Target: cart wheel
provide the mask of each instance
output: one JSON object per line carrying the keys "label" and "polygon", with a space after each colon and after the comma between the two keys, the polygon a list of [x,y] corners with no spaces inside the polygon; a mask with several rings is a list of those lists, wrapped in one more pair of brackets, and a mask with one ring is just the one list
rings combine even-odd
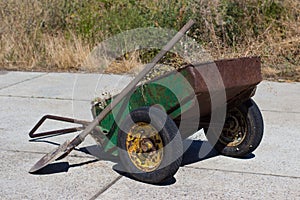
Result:
{"label": "cart wheel", "polygon": [[238,157],[243,157],[249,154],[255,150],[261,142],[263,135],[263,121],[261,113],[258,107],[252,99],[250,99],[245,102],[239,106],[232,109],[228,111],[225,121],[225,126],[223,129],[221,134],[218,139],[215,138],[215,134],[213,132],[207,135],[207,130],[205,130],[206,136],[209,142],[213,144],[215,143],[214,148],[220,153],[227,156]]}
{"label": "cart wheel", "polygon": [[140,181],[154,184],[159,183],[172,177],[178,171],[182,159],[183,149],[181,136],[176,125],[170,117],[166,113],[159,109],[154,107],[144,107],[132,111],[125,119],[122,123],[118,137],[119,155],[122,165],[132,177]]}

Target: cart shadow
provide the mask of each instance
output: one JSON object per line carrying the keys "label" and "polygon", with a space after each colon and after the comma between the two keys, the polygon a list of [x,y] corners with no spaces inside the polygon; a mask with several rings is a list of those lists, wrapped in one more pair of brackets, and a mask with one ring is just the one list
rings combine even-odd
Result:
{"label": "cart shadow", "polygon": [[[79,167],[100,161],[110,161],[114,163],[113,170],[122,175],[131,179],[134,179],[130,174],[126,173],[121,164],[118,157],[105,152],[100,146],[97,145],[87,146],[88,147],[76,148],[75,150],[86,154],[90,156],[91,155],[97,158],[91,160],[75,164],[71,164],[71,165],[67,162],[61,162],[57,161],[48,165],[41,169],[33,173],[37,175],[47,175],[52,174],[63,173],[68,172],[70,168],[74,168]],[[215,157],[220,155],[210,144],[210,143],[206,141],[186,139],[183,142],[184,151],[182,159],[181,167],[195,163]],[[175,184],[176,180],[174,177],[166,181],[155,185],[163,186]],[[44,140],[36,140],[33,142],[43,142],[58,146],[60,144]],[[246,157],[240,159],[251,159],[255,157],[254,153]]]}
{"label": "cart shadow", "polygon": [[196,140],[187,139],[183,141],[184,153],[182,159],[181,167],[182,166],[183,166],[195,163],[208,159],[218,156],[219,154],[210,144],[210,143],[206,141]]}
{"label": "cart shadow", "polygon": [[70,168],[80,167],[81,166],[90,164],[98,161],[98,159],[94,159],[92,160],[76,164],[72,164],[71,166],[68,162],[58,162],[49,164],[41,169],[31,174],[38,175],[47,175],[60,173],[64,173],[68,172]]}
{"label": "cart shadow", "polygon": [[[100,146],[96,145],[92,145],[90,146],[79,148],[74,149],[85,154],[94,156],[96,159],[76,164],[71,165],[67,162],[61,162],[57,161],[49,164],[43,168],[31,174],[41,175],[45,175],[61,173],[68,172],[70,168],[73,168],[82,166],[96,162],[101,161],[110,161],[114,163],[113,170],[122,175],[127,177],[132,178],[129,174],[126,173],[122,166],[118,157],[105,152]],[[208,142],[195,140],[184,140],[184,152],[181,166],[190,164],[213,157],[218,155],[216,151],[212,149]],[[35,139],[30,142],[41,142],[46,143],[57,146],[61,144],[45,140],[41,140]],[[172,184],[176,182],[175,180],[170,180],[166,183],[162,183],[163,185],[168,184]],[[205,156],[201,156],[200,152],[209,152]]]}
{"label": "cart shadow", "polygon": [[[118,163],[117,164],[113,166],[113,170],[115,171],[121,175],[130,179],[136,180],[130,173],[126,172],[126,168],[125,170],[122,164]],[[176,183],[176,179],[173,177],[169,179],[159,183],[153,184],[155,183],[147,183],[149,184],[159,186],[166,186],[171,185],[175,183]]]}
{"label": "cart shadow", "polygon": [[[210,159],[217,156],[222,156],[222,155],[218,153],[208,141],[195,140],[186,139],[183,143],[184,148],[184,152],[181,166],[183,166],[199,162],[205,160]],[[255,158],[255,154],[251,153],[250,154],[244,157],[235,157],[235,159],[244,160],[251,159]]]}

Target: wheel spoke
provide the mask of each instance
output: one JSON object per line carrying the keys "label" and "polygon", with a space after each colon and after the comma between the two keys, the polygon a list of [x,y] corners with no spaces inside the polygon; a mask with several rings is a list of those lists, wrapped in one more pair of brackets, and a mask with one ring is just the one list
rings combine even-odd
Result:
{"label": "wheel spoke", "polygon": [[227,115],[225,123],[228,125],[228,128],[224,128],[220,136],[219,141],[225,145],[228,146],[236,146],[242,143],[247,133],[247,125],[245,117],[240,112],[238,109],[234,109],[230,111],[229,111]]}

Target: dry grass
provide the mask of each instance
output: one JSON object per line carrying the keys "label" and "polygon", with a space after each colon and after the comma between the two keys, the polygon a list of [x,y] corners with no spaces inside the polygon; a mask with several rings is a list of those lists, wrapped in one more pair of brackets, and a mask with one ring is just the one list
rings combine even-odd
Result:
{"label": "dry grass", "polygon": [[300,37],[296,37],[287,39],[283,39],[278,42],[273,41],[274,38],[267,37],[262,41],[254,41],[244,45],[240,45],[233,49],[220,46],[218,46],[218,51],[215,51],[215,48],[211,46],[205,47],[216,59],[231,58],[251,56],[260,56],[262,61],[262,72],[265,79],[272,80],[285,79],[291,81],[300,81]]}
{"label": "dry grass", "polygon": [[106,73],[117,74],[121,74],[130,73],[134,74],[138,73],[139,70],[142,65],[142,63],[139,58],[139,53],[137,52],[131,52],[133,53],[125,54],[127,55],[123,58],[122,58],[119,60],[112,61],[105,70],[104,72]]}
{"label": "dry grass", "polygon": [[[286,79],[296,81],[300,81],[300,14],[300,1],[287,0],[279,1],[265,1],[265,4],[272,2],[278,2],[287,10],[282,12],[281,19],[272,19],[266,20],[267,17],[258,12],[248,16],[245,14],[235,28],[226,24],[226,21],[218,9],[221,5],[221,1],[217,0],[207,2],[209,10],[205,6],[203,9],[199,8],[198,11],[205,21],[205,26],[203,36],[209,38],[209,42],[203,45],[207,51],[208,50],[215,59],[229,58],[249,56],[260,56],[262,60],[262,71],[265,78],[273,80],[280,79]],[[253,27],[245,28],[247,22],[251,21],[254,18],[257,24],[264,26],[257,36],[254,35]],[[233,38],[233,44],[229,45],[228,42],[228,33],[224,30],[229,27],[232,32],[242,30],[243,32]],[[236,4],[255,4],[256,1],[238,1],[232,0],[232,2],[239,2]],[[218,27],[214,26],[214,22],[220,24]],[[202,0],[201,2],[206,2],[206,0]]]}
{"label": "dry grass", "polygon": [[[0,69],[11,70],[42,71],[76,71],[80,70],[89,71],[96,71],[95,67],[84,64],[94,45],[95,44],[73,30],[63,26],[58,26],[61,20],[68,22],[73,16],[71,14],[60,19],[54,11],[61,7],[65,1],[53,0],[54,1],[42,0],[27,0],[23,1],[15,0],[0,0]],[[286,0],[282,1],[283,6],[287,8],[288,12],[279,20],[271,20],[255,38],[251,29],[247,30],[241,34],[243,37],[239,38],[235,38],[234,45],[227,42],[229,36],[225,34],[224,16],[222,16],[222,11],[218,10],[222,1],[218,0],[210,1],[206,0],[199,1],[204,5],[198,9],[191,10],[188,12],[194,12],[203,18],[203,26],[202,34],[197,35],[204,41],[203,46],[215,59],[230,58],[248,56],[261,56],[262,60],[264,77],[270,79],[280,79],[284,78],[300,82],[300,1]],[[131,70],[135,65],[140,65],[139,53],[133,53],[128,57],[120,60],[114,61],[106,71],[108,73],[121,73]],[[255,17],[257,23],[261,23],[265,20],[258,12],[256,16],[248,16],[245,21],[250,20],[251,17]],[[99,30],[93,35],[107,35],[107,30]],[[143,2],[143,6],[151,8],[154,4]],[[182,20],[184,13],[182,8],[180,11],[180,20]],[[156,19],[153,23],[157,25]],[[215,25],[220,23],[220,27]],[[92,39],[97,41],[96,37]],[[77,0],[73,2],[81,2]],[[293,14],[294,18],[290,18]]]}
{"label": "dry grass", "polygon": [[41,35],[38,44],[34,44],[30,38],[26,37],[20,38],[13,34],[11,35],[4,35],[5,39],[2,42],[0,54],[0,68],[10,70],[42,71],[74,71],[79,70],[82,64],[86,58],[90,51],[89,45],[85,44],[81,39],[73,35],[74,37],[71,41],[60,35],[55,36],[47,35],[48,34]]}
{"label": "dry grass", "polygon": [[50,60],[48,62],[53,63],[52,66],[56,66],[58,69],[66,71],[72,71],[80,69],[82,66],[82,64],[85,60],[90,52],[90,50],[89,45],[85,44],[80,38],[76,38],[76,37],[73,33],[72,36],[72,40],[66,40],[63,36],[57,37],[49,36],[45,38],[45,46],[47,46],[47,56]]}
{"label": "dry grass", "polygon": [[86,58],[90,51],[89,45],[70,31],[68,31],[68,39],[66,35],[62,30],[54,30],[50,33],[42,30],[42,22],[47,20],[50,16],[49,13],[44,13],[43,6],[40,1],[32,0],[21,1],[17,0],[13,0],[7,1],[1,0],[0,5],[1,9],[0,14],[1,18],[0,25],[0,68],[10,70],[43,71],[73,71],[78,70],[81,65]]}

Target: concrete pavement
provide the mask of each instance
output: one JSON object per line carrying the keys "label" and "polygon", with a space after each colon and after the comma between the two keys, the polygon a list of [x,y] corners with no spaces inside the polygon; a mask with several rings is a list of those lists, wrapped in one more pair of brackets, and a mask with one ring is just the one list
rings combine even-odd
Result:
{"label": "concrete pavement", "polygon": [[[195,139],[204,137],[200,131],[188,140],[194,140],[191,147],[184,156],[184,162],[172,181],[158,186],[141,183],[120,175],[113,170],[117,160],[99,154],[100,160],[84,152],[84,147],[92,147],[95,143],[90,137],[79,147],[81,151],[73,151],[70,156],[50,166],[44,174],[32,175],[27,172],[35,162],[45,154],[67,139],[73,138],[75,134],[33,141],[29,141],[28,132],[42,115],[50,114],[73,117],[88,120],[92,119],[90,111],[90,100],[97,96],[101,92],[125,85],[130,79],[126,77],[90,74],[50,73],[0,72],[0,154],[1,158],[0,193],[1,199],[147,199],[300,199],[300,136],[300,83],[278,83],[265,81],[259,85],[255,99],[263,114],[265,126],[264,138],[258,149],[247,159],[230,158],[214,154],[209,157],[204,157],[199,150],[199,146],[208,145],[207,141],[200,141]],[[66,124],[48,122],[44,129],[71,126]]]}

